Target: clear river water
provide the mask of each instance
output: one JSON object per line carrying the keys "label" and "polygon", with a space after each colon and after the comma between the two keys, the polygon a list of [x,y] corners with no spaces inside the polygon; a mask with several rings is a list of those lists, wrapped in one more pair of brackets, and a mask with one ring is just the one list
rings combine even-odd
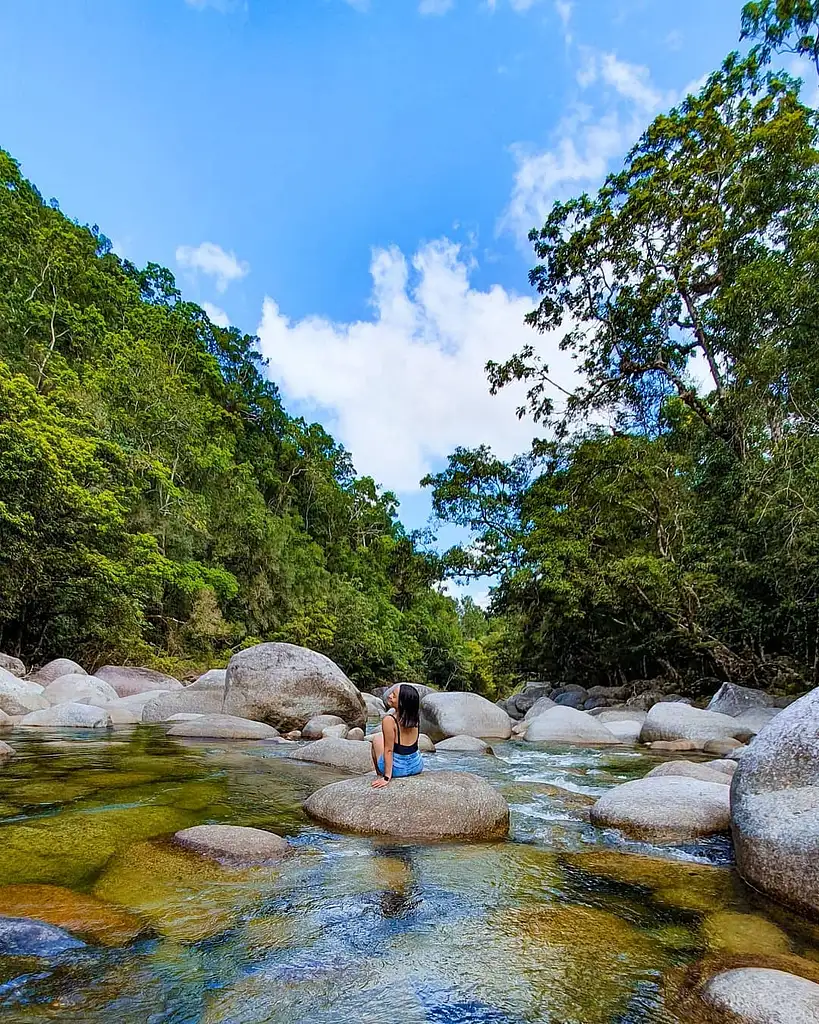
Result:
{"label": "clear river water", "polygon": [[[87,944],[52,957],[0,956],[0,1020],[5,1024],[64,1021],[86,1024],[422,1024],[524,1024],[690,1024],[677,996],[689,966],[705,958],[746,956],[815,961],[819,976],[819,929],[762,900],[737,879],[727,838],[666,849],[642,846],[589,825],[588,807],[607,788],[644,774],[659,758],[630,749],[548,749],[517,742],[495,744],[495,755],[427,755],[427,770],[449,768],[479,773],[502,791],[513,811],[510,840],[496,843],[404,845],[330,833],[306,819],[300,804],[315,788],[343,777],[339,772],[287,759],[288,747],[258,743],[171,741],[158,726],[105,734],[16,732],[9,739],[19,755],[0,769],[0,914],[12,916],[41,900],[53,922],[70,922]],[[294,854],[275,868],[227,869],[173,847],[168,838],[180,828],[211,821],[267,828],[289,838]],[[88,893],[112,906],[112,922],[85,919],[82,898]],[[115,907],[131,912],[118,921]]]}

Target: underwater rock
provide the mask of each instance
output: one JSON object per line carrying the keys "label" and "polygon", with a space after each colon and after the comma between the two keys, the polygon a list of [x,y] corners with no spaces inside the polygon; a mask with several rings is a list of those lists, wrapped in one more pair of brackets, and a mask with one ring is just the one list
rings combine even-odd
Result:
{"label": "underwater rock", "polygon": [[478,694],[462,692],[452,692],[440,693],[432,692],[423,697],[420,707],[421,713],[420,730],[426,734],[435,742],[450,737],[465,735],[483,738],[493,738],[508,739],[511,735],[512,721],[505,711]]}
{"label": "underwater rock", "polygon": [[274,833],[262,829],[218,824],[203,824],[177,832],[173,840],[186,849],[222,863],[242,866],[268,864],[279,860],[289,852],[288,842]]}
{"label": "underwater rock", "polygon": [[591,822],[597,826],[616,828],[635,838],[658,843],[673,843],[728,831],[730,826],[730,789],[724,784],[677,776],[663,776],[637,780],[615,787],[598,800],[591,810]]}
{"label": "underwater rock", "polygon": [[703,923],[703,933],[710,950],[715,953],[744,954],[788,954],[791,949],[790,941],[786,933],[773,923],[760,915],[724,910],[710,914]]}
{"label": "underwater rock", "polygon": [[126,945],[146,931],[146,925],[140,918],[121,908],[63,887],[47,885],[13,885],[0,888],[0,916],[33,919],[83,937],[92,943],[115,947]]}
{"label": "underwater rock", "polygon": [[0,956],[23,956],[52,957],[68,951],[83,948],[85,943],[59,928],[38,921],[25,918],[0,917]]}
{"label": "underwater rock", "polygon": [[482,779],[467,773],[433,771],[409,778],[393,779],[385,789],[373,789],[369,778],[338,782],[322,788],[308,798],[303,805],[307,814],[329,827],[360,834],[424,840],[504,838],[509,832],[509,807],[499,792]]}

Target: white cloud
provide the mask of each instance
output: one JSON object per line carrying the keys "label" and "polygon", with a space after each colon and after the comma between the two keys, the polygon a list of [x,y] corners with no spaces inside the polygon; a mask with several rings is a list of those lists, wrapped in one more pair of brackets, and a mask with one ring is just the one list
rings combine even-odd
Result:
{"label": "white cloud", "polygon": [[423,15],[445,15],[454,5],[454,0],[421,0],[419,7],[419,12]]}
{"label": "white cloud", "polygon": [[[482,292],[469,284],[473,268],[457,246],[445,239],[424,245],[409,263],[397,248],[375,251],[371,262],[373,319],[339,324],[317,316],[291,323],[272,298],[266,298],[258,333],[263,354],[269,360],[270,372],[288,399],[309,404],[352,453],[358,470],[388,487],[402,492],[417,491],[420,478],[431,470],[457,446],[489,445],[505,459],[528,447],[533,433],[532,423],[517,419],[516,410],[523,401],[523,386],[511,386],[495,397],[489,394],[484,367],[488,359],[504,359],[535,337],[522,320],[533,304],[531,298],[510,294],[497,285]],[[572,361],[567,354],[549,350],[548,338],[540,345],[547,355],[553,375],[565,386],[572,380]]]}
{"label": "white cloud", "polygon": [[515,144],[511,149],[517,163],[511,198],[499,225],[500,230],[512,230],[523,244],[530,228],[542,224],[555,201],[600,182],[609,170],[613,161],[623,155],[662,106],[674,102],[676,96],[664,93],[653,85],[648,68],[621,60],[613,53],[605,53],[582,47],[575,78],[581,91],[587,95],[594,88],[589,102],[576,103],[570,113],[558,124],[552,145],[541,151],[528,144]]}
{"label": "white cloud", "polygon": [[230,319],[225,311],[211,303],[206,301],[201,303],[202,308],[214,325],[224,328],[230,327]]}
{"label": "white cloud", "polygon": [[223,293],[230,283],[244,277],[249,271],[249,264],[239,260],[233,252],[227,252],[214,242],[204,242],[197,246],[179,246],[175,254],[177,263],[185,269],[214,278],[217,290]]}

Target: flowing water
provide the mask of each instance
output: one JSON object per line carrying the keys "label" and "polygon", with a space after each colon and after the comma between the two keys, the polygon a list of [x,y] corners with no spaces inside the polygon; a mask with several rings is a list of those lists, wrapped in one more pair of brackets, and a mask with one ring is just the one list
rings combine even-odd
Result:
{"label": "flowing water", "polygon": [[[42,916],[86,940],[84,946],[49,957],[0,956],[0,1019],[6,1024],[65,1021],[87,1024],[374,1024],[384,1022],[452,1024],[689,1024],[676,993],[688,967],[704,958],[761,957],[779,965],[819,961],[819,933],[745,889],[733,870],[727,839],[663,849],[627,843],[588,824],[588,807],[607,788],[644,774],[658,759],[632,750],[551,750],[509,742],[495,745],[495,755],[428,755],[428,770],[452,768],[480,773],[503,792],[512,809],[512,837],[503,843],[403,845],[334,834],[312,824],[300,810],[303,798],[341,774],[286,758],[281,745],[171,742],[158,727],[99,735],[14,733],[17,758],[0,768],[0,916]],[[276,868],[230,870],[176,849],[167,839],[180,828],[211,821],[268,828],[288,838],[295,853]]]}

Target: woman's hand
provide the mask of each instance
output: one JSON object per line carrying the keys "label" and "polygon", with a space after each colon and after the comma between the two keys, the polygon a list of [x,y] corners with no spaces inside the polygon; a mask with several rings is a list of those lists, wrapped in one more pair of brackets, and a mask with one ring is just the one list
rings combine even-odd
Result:
{"label": "woman's hand", "polygon": [[383,788],[387,786],[390,780],[382,777],[377,777],[372,783],[372,788],[376,788],[378,789]]}

